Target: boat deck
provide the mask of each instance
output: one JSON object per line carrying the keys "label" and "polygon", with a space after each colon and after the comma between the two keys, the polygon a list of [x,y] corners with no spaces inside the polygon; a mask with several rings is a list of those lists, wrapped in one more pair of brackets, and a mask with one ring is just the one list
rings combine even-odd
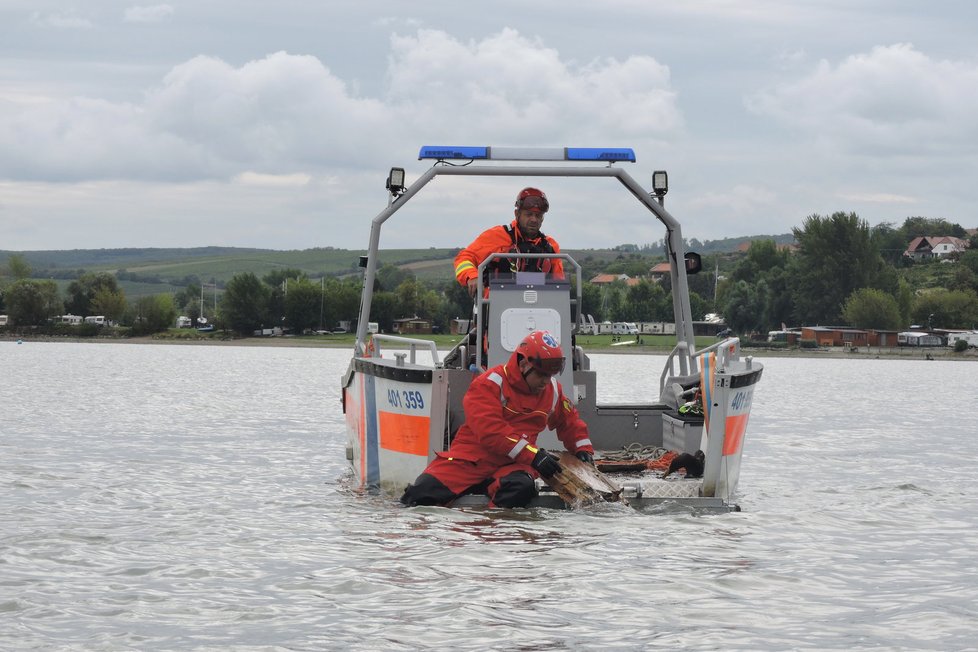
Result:
{"label": "boat deck", "polygon": [[[623,488],[622,496],[629,506],[639,509],[662,505],[671,504],[709,511],[740,511],[739,506],[718,499],[701,496],[702,478],[685,478],[679,474],[664,479],[659,472],[651,471],[632,472],[606,472],[608,478]],[[540,495],[531,502],[530,507],[540,507],[558,509],[568,508],[567,504],[539,478],[536,485]],[[453,507],[485,507],[488,502],[488,497],[484,495],[466,495],[453,502]]]}

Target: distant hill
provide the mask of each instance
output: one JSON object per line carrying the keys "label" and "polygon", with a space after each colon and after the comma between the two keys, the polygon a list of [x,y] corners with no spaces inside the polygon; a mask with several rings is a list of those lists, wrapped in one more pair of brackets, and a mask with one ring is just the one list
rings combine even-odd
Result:
{"label": "distant hill", "polygon": [[[260,278],[274,270],[288,268],[300,270],[311,278],[330,276],[340,277],[360,273],[359,260],[367,250],[336,249],[331,247],[284,251],[278,250],[213,246],[194,248],[141,248],[9,251],[0,250],[0,269],[11,255],[21,255],[31,267],[35,278],[53,278],[64,283],[85,272],[115,272],[129,297],[181,289],[191,282],[216,283],[221,286],[237,274],[251,272]],[[429,248],[425,249],[386,249],[381,251],[380,264],[393,264],[410,270],[420,279],[428,281],[452,280],[452,260],[459,249]],[[633,244],[608,249],[566,250],[574,259],[592,268],[635,254],[654,260],[663,255],[658,247],[639,248]],[[735,252],[738,246],[750,240],[769,239],[781,243],[794,241],[790,234],[775,236],[748,236],[701,242],[694,239],[688,243],[689,248],[702,254]]]}
{"label": "distant hill", "polygon": [[795,242],[794,234],[790,233],[777,235],[761,235],[745,236],[715,240],[707,240],[700,242],[694,239],[689,242],[689,248],[701,254],[724,253],[729,253],[737,251],[740,246],[745,243],[757,240],[772,240],[777,244],[790,244]]}
{"label": "distant hill", "polygon": [[[23,256],[37,277],[56,278],[75,278],[80,271],[97,272],[105,271],[119,273],[124,277],[154,282],[180,281],[192,275],[207,282],[225,282],[238,273],[252,272],[260,277],[275,269],[290,268],[298,269],[311,277],[334,276],[356,273],[359,269],[359,258],[367,251],[324,248],[284,251],[276,250],[223,247],[205,247],[180,249],[136,248],[118,249],[19,251],[0,251],[0,267],[13,253]],[[381,263],[404,265],[433,260],[450,260],[457,249],[394,249],[381,251]]]}
{"label": "distant hill", "polygon": [[274,250],[210,246],[194,248],[140,248],[45,250],[15,252],[7,251],[0,251],[0,264],[12,254],[16,253],[23,256],[33,268],[74,268],[95,269],[116,268],[151,262],[183,261],[195,259],[265,253],[275,253]]}

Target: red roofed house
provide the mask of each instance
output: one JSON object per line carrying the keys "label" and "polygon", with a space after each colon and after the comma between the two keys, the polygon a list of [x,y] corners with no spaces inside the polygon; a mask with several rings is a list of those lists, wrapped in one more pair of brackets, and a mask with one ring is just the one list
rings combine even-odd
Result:
{"label": "red roofed house", "polygon": [[917,261],[932,258],[943,258],[955,253],[963,253],[968,246],[967,241],[951,236],[922,236],[914,239],[909,245],[903,255]]}
{"label": "red roofed house", "polygon": [[627,286],[631,287],[640,283],[641,279],[636,278],[632,278],[625,274],[598,274],[590,280],[590,284],[601,285],[609,285],[617,281],[624,281]]}
{"label": "red roofed house", "polygon": [[671,271],[670,262],[663,262],[653,266],[650,270],[650,277],[654,280],[658,282],[665,278],[670,276]]}

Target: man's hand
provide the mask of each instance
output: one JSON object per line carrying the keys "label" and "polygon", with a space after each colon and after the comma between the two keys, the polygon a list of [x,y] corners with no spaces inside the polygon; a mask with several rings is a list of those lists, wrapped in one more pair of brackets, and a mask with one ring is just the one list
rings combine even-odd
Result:
{"label": "man's hand", "polygon": [[476,294],[478,281],[477,278],[472,278],[467,281],[467,289],[469,294],[471,298],[474,298]]}
{"label": "man's hand", "polygon": [[578,459],[579,459],[583,462],[594,466],[594,462],[593,455],[585,451],[580,451],[575,454]]}
{"label": "man's hand", "polygon": [[561,472],[562,468],[555,458],[543,448],[539,448],[530,465],[544,478],[549,478],[556,474]]}

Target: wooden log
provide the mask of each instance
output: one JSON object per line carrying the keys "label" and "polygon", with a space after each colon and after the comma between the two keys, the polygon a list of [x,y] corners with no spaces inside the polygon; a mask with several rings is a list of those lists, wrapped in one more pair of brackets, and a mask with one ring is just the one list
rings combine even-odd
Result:
{"label": "wooden log", "polygon": [[580,460],[572,453],[565,451],[560,454],[559,462],[563,470],[550,478],[544,478],[544,482],[549,486],[572,508],[584,507],[605,502],[619,502],[628,504],[623,495],[623,489],[595,467]]}

